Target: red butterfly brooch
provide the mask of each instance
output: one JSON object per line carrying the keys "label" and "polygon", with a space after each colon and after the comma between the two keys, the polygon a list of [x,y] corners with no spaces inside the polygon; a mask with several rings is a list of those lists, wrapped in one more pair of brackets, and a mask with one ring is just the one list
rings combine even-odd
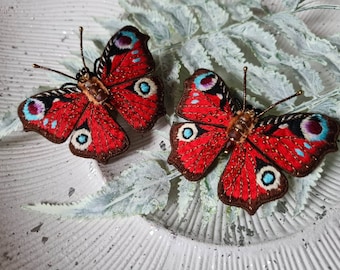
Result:
{"label": "red butterfly brooch", "polygon": [[129,141],[127,135],[117,122],[112,118],[113,112],[118,111],[131,127],[138,131],[150,130],[158,118],[164,114],[163,103],[163,94],[161,84],[157,78],[150,75],[155,65],[152,56],[147,47],[148,36],[141,33],[135,27],[127,26],[117,32],[108,42],[101,57],[96,60],[93,73],[86,66],[83,54],[82,37],[82,28],[80,28],[80,42],[82,60],[84,66],[74,78],[64,73],[36,65],[34,67],[50,70],[74,79],[78,83],[66,83],[59,88],[41,93],[33,96],[21,103],[18,109],[18,113],[24,127],[25,131],[36,131],[54,143],[63,143],[71,134],[70,145],[71,152],[78,156],[95,159],[106,164],[108,159],[125,151],[129,145]]}
{"label": "red butterfly brooch", "polygon": [[[305,176],[315,169],[325,154],[337,150],[337,139],[339,134],[340,126],[333,118],[317,113],[298,113],[263,117],[264,114],[278,104],[302,93],[302,90],[292,96],[278,102],[261,112],[257,110],[247,108],[245,100],[246,94],[246,86],[244,86],[243,108],[232,98],[229,89],[217,74],[209,70],[199,69],[185,81],[184,93],[177,108],[177,114],[191,122],[177,123],[172,126],[170,133],[170,137],[172,149],[168,161],[176,167],[188,180],[197,181],[208,173],[218,155],[222,152],[231,152],[231,156],[221,177],[218,187],[218,195],[223,203],[244,208],[250,214],[254,214],[262,204],[280,198],[287,192],[288,182],[282,171],[294,176],[301,177]],[[244,81],[246,81],[246,67],[245,69]]]}

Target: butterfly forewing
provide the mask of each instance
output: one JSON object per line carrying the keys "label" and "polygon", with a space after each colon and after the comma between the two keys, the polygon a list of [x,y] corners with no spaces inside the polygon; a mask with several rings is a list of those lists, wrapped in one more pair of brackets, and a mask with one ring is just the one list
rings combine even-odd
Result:
{"label": "butterfly forewing", "polygon": [[182,117],[188,120],[200,123],[208,124],[227,127],[231,118],[234,114],[236,109],[231,98],[229,90],[220,77],[214,72],[204,69],[199,69],[190,77],[185,82],[183,95],[177,107],[177,113]]}
{"label": "butterfly forewing", "polygon": [[27,99],[18,106],[18,114],[26,131],[36,131],[54,143],[62,143],[68,138],[82,113],[89,101],[85,95],[76,87],[70,87],[52,90],[38,94]]}
{"label": "butterfly forewing", "polygon": [[134,79],[141,77],[153,71],[155,65],[152,56],[147,47],[147,43],[149,36],[143,34],[136,28],[132,26],[126,26],[117,32],[108,42],[100,59],[96,73],[103,83],[108,87]]}

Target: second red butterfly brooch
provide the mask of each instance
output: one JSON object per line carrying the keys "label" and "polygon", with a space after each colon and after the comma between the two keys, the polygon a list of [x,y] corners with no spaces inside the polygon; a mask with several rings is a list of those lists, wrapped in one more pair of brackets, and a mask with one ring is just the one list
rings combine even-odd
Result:
{"label": "second red butterfly brooch", "polygon": [[286,177],[282,172],[299,177],[305,176],[315,169],[325,154],[337,150],[337,139],[339,135],[340,126],[333,118],[317,113],[299,113],[262,117],[265,113],[278,104],[300,94],[300,92],[273,105],[261,112],[257,110],[247,108],[245,99],[246,95],[245,86],[244,93],[243,107],[239,106],[232,97],[228,88],[220,77],[214,72],[203,69],[199,69],[185,81],[184,93],[177,108],[177,114],[190,122],[177,123],[172,126],[170,136],[172,149],[168,161],[176,167],[188,180],[197,181],[207,174],[212,168],[215,160],[221,152],[232,152],[229,161],[220,179],[218,190],[219,199],[226,204],[243,208],[253,215],[262,204],[282,197],[287,192],[288,184]]}
{"label": "second red butterfly brooch", "polygon": [[[133,26],[126,26],[117,32],[108,42],[101,57],[97,59],[94,65],[94,72],[90,71],[86,66],[83,54],[82,39],[82,27],[80,33],[82,59],[84,67],[74,78],[61,72],[53,71],[66,76],[77,81],[77,83],[66,83],[59,88],[38,94],[29,98],[20,104],[18,111],[19,116],[26,131],[32,130],[39,133],[54,143],[63,143],[71,134],[70,145],[70,150],[77,156],[92,158],[104,163],[110,158],[125,151],[129,145],[129,141],[127,135],[117,122],[112,117],[113,112],[118,111],[131,127],[138,131],[150,130],[158,118],[164,114],[163,103],[163,95],[161,83],[156,77],[149,75],[154,69],[155,65],[152,56],[147,47],[148,36],[143,34]],[[35,65],[36,68],[51,69]]]}

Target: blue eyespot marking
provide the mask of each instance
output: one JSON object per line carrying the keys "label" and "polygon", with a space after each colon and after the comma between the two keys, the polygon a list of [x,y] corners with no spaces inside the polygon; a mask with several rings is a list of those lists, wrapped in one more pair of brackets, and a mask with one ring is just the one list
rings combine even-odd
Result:
{"label": "blue eyespot marking", "polygon": [[131,39],[132,47],[138,40],[138,39],[135,34],[135,33],[128,31],[121,31],[120,33],[123,35],[121,36],[125,36],[130,38]]}
{"label": "blue eyespot marking", "polygon": [[52,129],[55,129],[57,125],[57,120],[54,120],[51,125]]}
{"label": "blue eyespot marking", "polygon": [[87,142],[88,138],[88,136],[84,134],[80,134],[76,139],[79,144],[85,144]]}
{"label": "blue eyespot marking", "polygon": [[199,103],[199,100],[195,99],[191,101],[191,104],[195,104]]}
{"label": "blue eyespot marking", "polygon": [[144,98],[148,98],[157,93],[158,85],[157,87],[156,81],[153,81],[152,78],[144,77],[139,79],[134,83],[133,90],[135,93]]}
{"label": "blue eyespot marking", "polygon": [[199,93],[195,92],[196,93],[193,93],[194,98],[195,97],[199,96]]}
{"label": "blue eyespot marking", "polygon": [[304,157],[304,153],[299,149],[297,148],[295,149],[294,149],[297,154],[302,157]]}
{"label": "blue eyespot marking", "polygon": [[310,141],[319,141],[326,140],[329,133],[329,128],[327,124],[327,121],[322,115],[318,114],[313,114],[302,121],[300,126],[303,134],[306,139]]}
{"label": "blue eyespot marking", "polygon": [[184,123],[183,125],[179,127],[177,135],[177,138],[179,141],[190,142],[196,139],[199,134],[199,131],[197,126],[193,123]]}
{"label": "blue eyespot marking", "polygon": [[92,141],[91,133],[87,126],[86,128],[85,125],[87,125],[86,121],[83,125],[84,125],[84,127],[79,129],[74,132],[71,138],[71,142],[70,142],[74,148],[80,151],[84,151],[91,145]]}
{"label": "blue eyespot marking", "polygon": [[132,60],[134,62],[132,63],[136,63],[140,62],[141,59],[140,58],[136,58]]}
{"label": "blue eyespot marking", "polygon": [[117,47],[121,49],[132,49],[137,41],[138,41],[138,39],[134,33],[129,31],[121,31],[118,35],[118,37],[114,42]]}
{"label": "blue eyespot marking", "polygon": [[273,184],[275,180],[275,176],[273,172],[271,171],[267,171],[265,172],[264,172],[262,176],[262,180],[263,184],[267,186],[268,185],[269,185]]}
{"label": "blue eyespot marking", "polygon": [[[262,167],[261,167],[257,173],[256,174],[256,181],[259,186],[267,191],[272,190],[279,188],[281,180],[281,173],[274,167],[270,165],[266,165]],[[261,165],[264,161],[259,160],[257,165]]]}
{"label": "blue eyespot marking", "polygon": [[45,118],[43,122],[43,125],[46,126],[48,124],[49,120],[48,118]]}
{"label": "blue eyespot marking", "polygon": [[139,50],[134,50],[130,53],[134,54],[138,54],[139,52]]}
{"label": "blue eyespot marking", "polygon": [[26,120],[30,121],[39,120],[43,119],[43,118],[45,114],[45,104],[41,101],[37,99],[33,98],[28,98],[25,104],[24,105],[23,110],[22,110],[24,114]]}
{"label": "blue eyespot marking", "polygon": [[192,129],[187,127],[188,128],[184,128],[183,133],[183,138],[188,139],[191,137],[192,137],[193,133],[193,130]]}
{"label": "blue eyespot marking", "polygon": [[150,85],[148,83],[144,82],[143,81],[140,85],[140,89],[143,94],[148,94],[150,91]]}
{"label": "blue eyespot marking", "polygon": [[216,83],[217,82],[217,78],[213,72],[208,72],[197,76],[194,80],[194,83],[197,89],[202,91],[206,91],[211,89]]}
{"label": "blue eyespot marking", "polygon": [[309,144],[305,142],[304,143],[305,148],[310,149],[313,147]]}

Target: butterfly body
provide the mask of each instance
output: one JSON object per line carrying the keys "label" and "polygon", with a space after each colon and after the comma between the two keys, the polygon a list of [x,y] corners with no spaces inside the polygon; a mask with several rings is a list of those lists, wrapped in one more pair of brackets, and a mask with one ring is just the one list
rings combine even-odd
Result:
{"label": "butterfly body", "polygon": [[[84,67],[76,74],[76,83],[66,83],[59,88],[44,92],[31,97],[20,104],[18,108],[18,114],[26,131],[36,131],[54,143],[61,143],[71,136],[70,143],[70,149],[73,154],[83,157],[92,158],[105,163],[112,157],[125,151],[129,145],[129,140],[123,129],[112,117],[115,112],[119,112],[131,127],[138,131],[144,132],[152,128],[157,119],[164,114],[162,84],[158,78],[150,74],[154,69],[154,61],[147,47],[148,36],[141,33],[135,27],[126,26],[113,35],[107,44],[101,57],[96,60],[93,73],[85,66],[85,62],[83,57]],[[66,76],[74,78],[65,74],[58,72]]]}
{"label": "butterfly body", "polygon": [[94,103],[97,104],[103,104],[106,100],[110,98],[110,93],[108,89],[95,74],[91,73],[88,69],[85,68],[79,72],[76,77],[76,78],[80,78],[78,80],[77,87],[82,90],[82,91],[87,97],[89,101]]}
{"label": "butterfly body", "polygon": [[244,111],[237,111],[236,116],[232,117],[229,125],[227,129],[227,135],[230,141],[236,143],[240,143],[244,142],[244,141],[252,131],[257,121],[256,115],[254,110],[248,110]]}
{"label": "butterfly body", "polygon": [[323,114],[304,113],[288,114],[280,116],[267,116],[255,109],[247,109],[245,105],[240,110],[231,96],[229,89],[218,75],[211,71],[203,69],[199,69],[190,77],[186,81],[183,95],[177,107],[177,114],[190,122],[177,123],[172,126],[170,133],[170,137],[172,149],[168,161],[176,167],[188,180],[196,181],[202,178],[212,169],[214,162],[220,153],[225,152],[231,153],[227,166],[221,176],[218,188],[218,194],[220,199],[227,204],[243,208],[253,215],[263,203],[282,197],[288,190],[287,178],[282,172],[301,177],[310,173],[320,162],[326,153],[338,150],[336,140],[338,139],[340,127],[337,121]]}

